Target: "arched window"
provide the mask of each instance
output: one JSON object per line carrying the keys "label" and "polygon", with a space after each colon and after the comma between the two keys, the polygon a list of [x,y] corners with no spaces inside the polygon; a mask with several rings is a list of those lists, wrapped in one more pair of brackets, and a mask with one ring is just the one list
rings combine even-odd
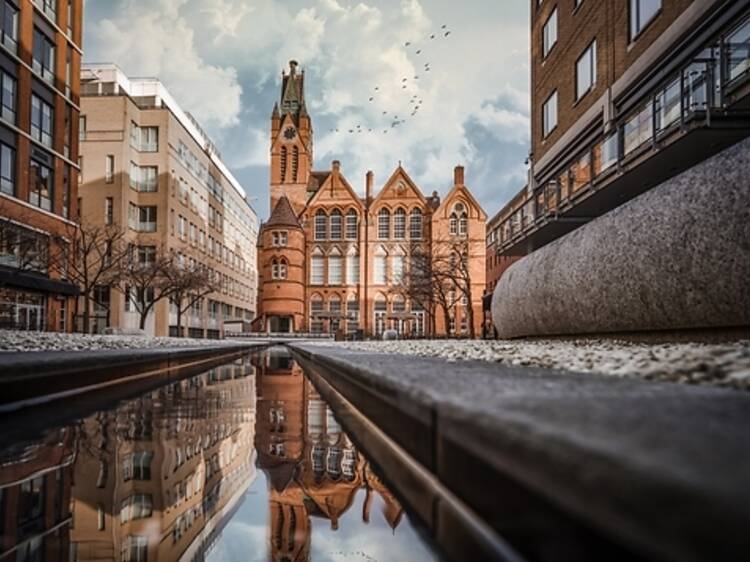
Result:
{"label": "arched window", "polygon": [[390,219],[391,217],[389,209],[384,208],[380,210],[378,217],[378,238],[383,239],[388,239],[390,236]]}
{"label": "arched window", "polygon": [[346,219],[346,240],[356,240],[358,237],[358,217],[357,213],[355,209],[351,209],[347,212]]}
{"label": "arched window", "polygon": [[338,248],[334,248],[331,252],[328,258],[328,285],[341,285],[343,281],[342,256]]}
{"label": "arched window", "polygon": [[320,248],[316,248],[311,256],[310,279],[311,284],[316,285],[322,285],[324,282],[324,271],[325,267],[323,254]]}
{"label": "arched window", "polygon": [[385,251],[381,246],[376,251],[374,256],[373,279],[373,283],[377,285],[385,285],[387,281],[387,255]]}
{"label": "arched window", "polygon": [[422,213],[419,208],[415,208],[411,211],[410,220],[410,238],[413,240],[418,240],[422,238],[423,234],[423,228]]}
{"label": "arched window", "polygon": [[323,333],[323,323],[324,303],[323,298],[318,294],[313,294],[310,300],[310,331],[313,333]]}
{"label": "arched window", "polygon": [[463,203],[459,202],[454,205],[453,212],[450,217],[450,234],[455,235],[466,236],[468,232],[468,218],[466,209]]}
{"label": "arched window", "polygon": [[295,184],[298,180],[299,158],[299,148],[295,145],[293,148],[292,171],[292,177]]}
{"label": "arched window", "polygon": [[334,209],[330,215],[330,240],[342,240],[342,228],[343,218],[342,213],[338,209]]}
{"label": "arched window", "polygon": [[314,236],[315,240],[326,240],[327,231],[327,221],[328,217],[323,209],[319,209],[315,214],[314,231]]}
{"label": "arched window", "polygon": [[346,283],[349,285],[357,285],[360,281],[360,262],[359,254],[356,248],[352,247],[347,253]]}
{"label": "arched window", "polygon": [[451,214],[450,219],[450,234],[453,235],[457,235],[458,233],[458,217],[455,212]]}
{"label": "arched window", "polygon": [[356,294],[350,294],[347,301],[347,309],[346,313],[347,317],[347,333],[354,334],[359,328],[359,314],[360,312],[359,301]]}
{"label": "arched window", "polygon": [[406,211],[402,208],[397,208],[394,214],[394,239],[405,239],[406,235]]}
{"label": "arched window", "polygon": [[330,333],[334,333],[338,332],[340,326],[340,322],[342,309],[342,302],[340,296],[333,294],[329,299],[330,325]]}
{"label": "arched window", "polygon": [[376,336],[381,336],[385,329],[387,313],[387,302],[386,297],[382,294],[377,294],[375,298],[374,307],[374,327]]}
{"label": "arched window", "polygon": [[287,157],[288,157],[287,151],[287,147],[285,146],[281,148],[280,167],[281,178],[281,182],[284,182],[286,179]]}
{"label": "arched window", "polygon": [[405,255],[403,250],[399,248],[394,253],[392,260],[392,270],[391,280],[392,284],[397,285],[403,282],[404,278],[405,266]]}
{"label": "arched window", "polygon": [[288,263],[285,258],[280,258],[278,266],[279,268],[278,273],[278,279],[285,280],[288,276]]}

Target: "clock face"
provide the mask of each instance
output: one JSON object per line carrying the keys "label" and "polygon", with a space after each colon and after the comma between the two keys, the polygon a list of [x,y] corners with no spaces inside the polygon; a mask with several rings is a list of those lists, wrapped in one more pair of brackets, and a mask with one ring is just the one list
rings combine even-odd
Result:
{"label": "clock face", "polygon": [[296,135],[296,130],[292,127],[287,127],[284,131],[284,135],[285,139],[290,140],[294,139]]}

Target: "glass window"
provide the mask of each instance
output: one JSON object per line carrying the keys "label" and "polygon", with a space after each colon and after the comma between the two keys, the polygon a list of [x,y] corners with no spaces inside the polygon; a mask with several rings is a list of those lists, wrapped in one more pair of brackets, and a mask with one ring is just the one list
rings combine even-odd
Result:
{"label": "glass window", "polygon": [[663,131],[679,120],[681,111],[680,98],[680,82],[677,78],[656,96],[656,119],[657,131]]}
{"label": "glass window", "polygon": [[33,0],[36,5],[51,19],[56,23],[57,22],[56,3],[57,0]]}
{"label": "glass window", "polygon": [[617,164],[619,151],[618,148],[618,136],[616,133],[610,135],[594,148],[594,157],[593,161],[594,165],[593,172],[595,176],[604,171]]}
{"label": "glass window", "polygon": [[19,10],[10,1],[3,0],[0,5],[2,21],[0,21],[0,32],[3,45],[15,54],[17,54],[18,26],[18,20]]}
{"label": "glass window", "polygon": [[12,76],[6,72],[3,71],[0,77],[2,89],[2,106],[1,115],[4,120],[14,124],[16,123],[17,86],[17,80]]}
{"label": "glass window", "polygon": [[321,297],[317,295],[314,295],[310,302],[311,319],[310,328],[312,333],[322,333],[323,329],[323,322],[319,314],[324,311],[324,303]]}
{"label": "glass window", "polygon": [[351,252],[347,257],[347,270],[346,277],[347,284],[352,285],[358,284],[360,282],[360,278],[359,255],[355,252]]}
{"label": "glass window", "polygon": [[321,255],[313,255],[311,259],[311,284],[318,285],[322,285],[324,282],[324,257]]}
{"label": "glass window", "polygon": [[328,283],[332,285],[339,285],[343,283],[342,257],[339,255],[330,255],[328,258]]}
{"label": "glass window", "polygon": [[105,200],[105,225],[112,225],[114,221],[113,220],[114,211],[113,210],[113,198],[108,196]]}
{"label": "glass window", "polygon": [[107,155],[105,159],[105,183],[112,183],[114,180],[114,169],[115,159],[114,155]]}
{"label": "glass window", "polygon": [[750,19],[748,19],[740,28],[730,34],[726,39],[726,58],[727,70],[726,75],[729,80],[734,80],[746,74],[750,69]]}
{"label": "glass window", "polygon": [[623,130],[623,139],[624,155],[628,154],[643,144],[651,140],[653,131],[652,122],[652,106],[649,102],[649,104],[632,116],[625,122]]}
{"label": "glass window", "polygon": [[576,63],[576,99],[578,100],[591,89],[592,89],[596,82],[596,41],[593,41],[591,44],[581,56]]}
{"label": "glass window", "polygon": [[404,266],[405,260],[404,256],[398,255],[393,256],[392,267],[392,284],[398,284],[402,282],[404,277]]}
{"label": "glass window", "polygon": [[398,208],[394,214],[394,239],[405,239],[406,235],[406,211],[402,208]]}
{"label": "glass window", "polygon": [[70,168],[67,164],[63,166],[62,205],[62,216],[68,219],[70,212],[70,201],[71,197],[70,186]]}
{"label": "glass window", "polygon": [[142,192],[156,192],[158,187],[158,168],[155,166],[139,166],[131,161],[130,172],[130,186],[137,191]]}
{"label": "glass window", "polygon": [[124,500],[121,505],[120,517],[122,523],[123,523],[133,520],[141,519],[150,517],[152,514],[152,498],[150,494],[133,494]]}
{"label": "glass window", "polygon": [[127,536],[123,541],[121,547],[121,558],[122,562],[147,562],[148,540],[146,536]]}
{"label": "glass window", "polygon": [[572,191],[574,194],[591,182],[591,155],[587,152],[571,166],[570,175],[572,186]]}
{"label": "glass window", "polygon": [[326,240],[327,231],[327,216],[325,212],[321,209],[316,212],[315,219],[315,240]]}
{"label": "glass window", "polygon": [[378,217],[378,238],[383,239],[388,239],[390,236],[390,214],[389,210],[384,208],[380,210]]}
{"label": "glass window", "polygon": [[550,15],[544,25],[543,32],[543,57],[547,56],[557,40],[557,8],[555,8]]}
{"label": "glass window", "polygon": [[131,146],[140,152],[158,152],[158,127],[141,127],[132,121],[131,126],[131,131],[130,142]]}
{"label": "glass window", "polygon": [[640,33],[656,15],[661,8],[661,0],[630,0],[630,34],[631,40],[635,39]]}
{"label": "glass window", "polygon": [[157,206],[142,206],[138,208],[138,226],[137,230],[141,232],[156,232]]}
{"label": "glass window", "polygon": [[0,143],[0,192],[13,196],[15,195],[16,175],[16,151],[12,148],[4,144]]}
{"label": "glass window", "polygon": [[375,256],[374,261],[374,276],[373,283],[379,285],[386,285],[386,256],[381,255],[379,256]]}
{"label": "glass window", "polygon": [[423,231],[422,220],[422,213],[420,209],[416,208],[411,211],[410,220],[410,238],[413,240],[418,240],[422,238]]}
{"label": "glass window", "polygon": [[32,137],[46,146],[52,147],[53,139],[54,110],[52,106],[35,95],[32,94],[31,115],[31,127],[30,131]]}
{"label": "glass window", "polygon": [[340,211],[335,209],[331,212],[330,219],[330,240],[342,240],[342,229],[343,217]]}
{"label": "glass window", "polygon": [[547,137],[557,126],[557,91],[554,91],[544,103],[543,108],[543,137]]}
{"label": "glass window", "polygon": [[347,212],[346,219],[346,240],[356,240],[358,237],[358,218],[356,210],[351,209]]}
{"label": "glass window", "polygon": [[33,45],[32,70],[48,82],[54,82],[55,66],[55,47],[54,42],[45,35],[42,31],[35,27],[33,33]]}
{"label": "glass window", "polygon": [[54,175],[52,169],[32,159],[30,162],[29,179],[29,202],[34,205],[48,211],[52,210]]}

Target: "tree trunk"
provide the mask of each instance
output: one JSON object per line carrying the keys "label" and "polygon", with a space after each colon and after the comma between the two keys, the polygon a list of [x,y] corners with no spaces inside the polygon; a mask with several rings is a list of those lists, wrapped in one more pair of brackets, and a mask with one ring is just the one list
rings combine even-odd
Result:
{"label": "tree trunk", "polygon": [[476,335],[474,320],[474,311],[472,302],[469,299],[469,303],[466,308],[467,314],[467,319],[469,327],[469,333],[470,339],[475,339]]}
{"label": "tree trunk", "polygon": [[91,301],[90,294],[87,292],[84,296],[83,326],[83,333],[90,334],[90,311]]}
{"label": "tree trunk", "polygon": [[177,318],[177,337],[183,337],[183,333],[181,324],[182,318],[183,313],[181,307],[178,303]]}

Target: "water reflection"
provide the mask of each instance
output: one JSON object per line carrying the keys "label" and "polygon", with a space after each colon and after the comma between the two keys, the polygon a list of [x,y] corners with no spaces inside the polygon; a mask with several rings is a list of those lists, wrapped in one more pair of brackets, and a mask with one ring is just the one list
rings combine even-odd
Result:
{"label": "water reflection", "polygon": [[338,560],[431,560],[435,557],[417,535],[396,499],[385,487],[333,417],[331,411],[284,349],[273,349],[162,387],[62,428],[51,429],[43,439],[14,445],[0,454],[0,561],[31,562],[121,561],[128,562],[270,560],[275,561]]}

